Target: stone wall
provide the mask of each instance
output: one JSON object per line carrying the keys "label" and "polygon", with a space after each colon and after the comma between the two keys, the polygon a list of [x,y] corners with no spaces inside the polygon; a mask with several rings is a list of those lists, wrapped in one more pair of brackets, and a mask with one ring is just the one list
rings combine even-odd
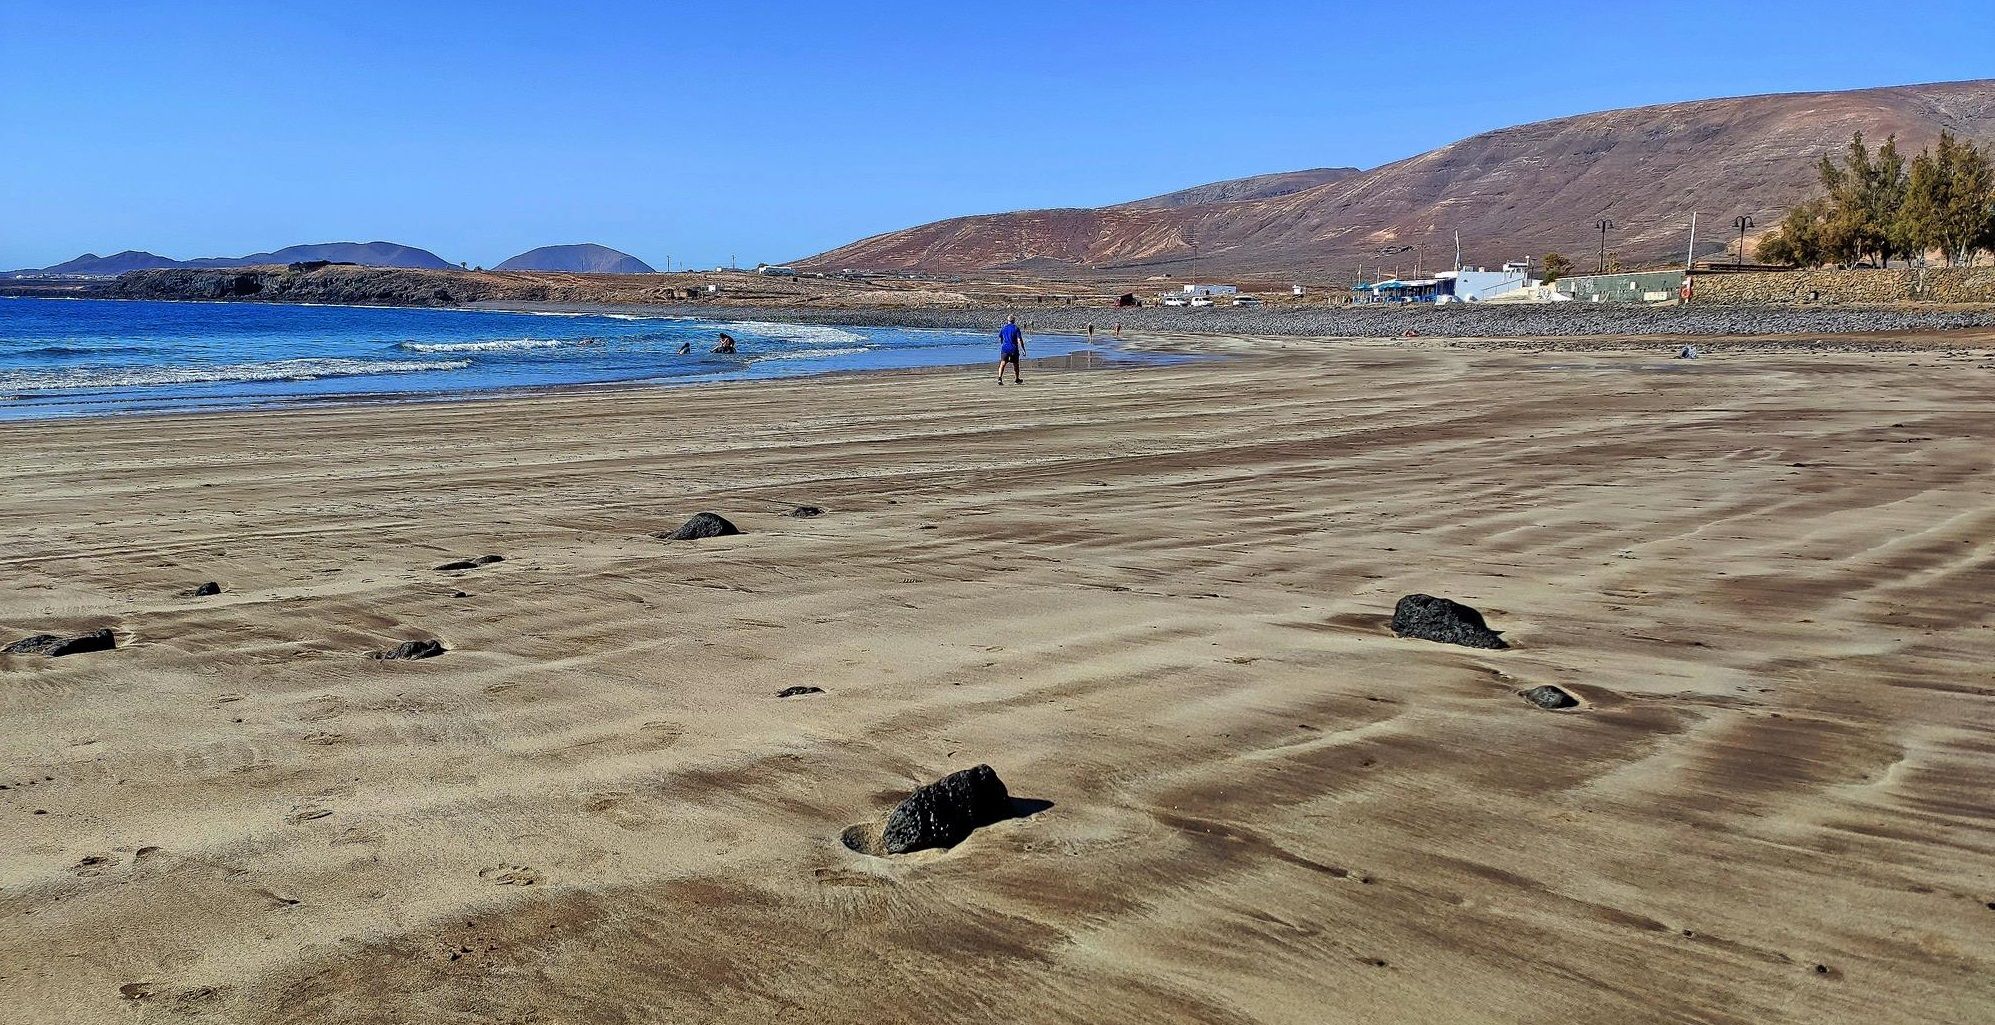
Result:
{"label": "stone wall", "polygon": [[1629,303],[1649,303],[1675,300],[1685,274],[1679,270],[1562,277],[1553,284],[1558,291],[1582,302]]}
{"label": "stone wall", "polygon": [[1995,268],[1874,269],[1866,270],[1807,270],[1786,272],[1701,274],[1694,277],[1694,302],[1700,304],[1754,306],[1835,305],[1870,305],[1906,302],[1964,303],[1995,303]]}

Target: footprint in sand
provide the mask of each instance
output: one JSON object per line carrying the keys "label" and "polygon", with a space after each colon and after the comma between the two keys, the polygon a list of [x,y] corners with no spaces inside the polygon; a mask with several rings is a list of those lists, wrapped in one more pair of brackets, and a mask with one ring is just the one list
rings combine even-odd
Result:
{"label": "footprint in sand", "polygon": [[314,805],[299,805],[294,807],[285,817],[284,821],[288,824],[296,825],[304,822],[323,818],[332,814],[331,810]]}
{"label": "footprint in sand", "polygon": [[91,855],[83,858],[73,867],[73,871],[80,877],[88,877],[100,875],[115,865],[115,859],[109,856],[99,855]]}
{"label": "footprint in sand", "polygon": [[333,731],[318,731],[306,735],[301,738],[306,743],[323,746],[330,746],[346,743],[351,740],[347,735]]}
{"label": "footprint in sand", "polygon": [[501,865],[483,870],[479,873],[480,878],[495,885],[533,886],[541,882],[544,878],[538,871],[529,867],[513,865]]}

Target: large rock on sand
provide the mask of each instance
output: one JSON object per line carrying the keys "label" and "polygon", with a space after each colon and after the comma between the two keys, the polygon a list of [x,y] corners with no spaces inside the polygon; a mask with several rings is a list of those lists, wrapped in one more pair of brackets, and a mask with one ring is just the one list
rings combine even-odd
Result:
{"label": "large rock on sand", "polygon": [[36,635],[14,642],[0,649],[0,653],[23,655],[41,655],[51,657],[59,657],[74,654],[110,650],[116,647],[115,633],[108,629],[101,629],[90,633],[66,637],[46,634]]}
{"label": "large rock on sand", "polygon": [[368,657],[377,660],[417,660],[435,657],[445,653],[447,649],[436,639],[408,640],[392,649],[370,653]]}
{"label": "large rock on sand", "polygon": [[1563,689],[1553,685],[1541,685],[1519,692],[1520,696],[1538,707],[1548,710],[1561,710],[1578,707],[1579,701]]}
{"label": "large rock on sand", "polygon": [[466,559],[450,562],[436,566],[435,571],[465,571],[505,561],[504,556],[493,554],[487,554]]}
{"label": "large rock on sand", "polygon": [[881,849],[888,854],[899,854],[923,849],[952,847],[969,836],[974,829],[1008,817],[1012,808],[1007,788],[990,766],[982,764],[950,774],[935,782],[917,788],[890,813],[881,836]]}
{"label": "large rock on sand", "polygon": [[658,535],[667,540],[694,540],[715,537],[737,535],[741,533],[735,525],[720,515],[710,512],[702,512],[695,515],[677,530],[669,534]]}
{"label": "large rock on sand", "polygon": [[1482,616],[1476,609],[1447,599],[1421,594],[1404,596],[1396,605],[1391,627],[1397,635],[1484,649],[1504,649],[1509,646],[1497,632],[1488,628]]}

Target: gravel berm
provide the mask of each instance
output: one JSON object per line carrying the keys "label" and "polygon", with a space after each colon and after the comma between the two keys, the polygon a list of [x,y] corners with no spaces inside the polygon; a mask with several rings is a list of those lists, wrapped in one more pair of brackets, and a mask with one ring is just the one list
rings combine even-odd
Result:
{"label": "gravel berm", "polygon": [[1550,305],[1394,305],[1351,307],[1273,305],[1256,308],[1179,308],[1154,306],[1132,309],[1080,306],[986,306],[937,308],[848,307],[808,308],[683,305],[480,303],[481,308],[583,312],[644,312],[718,320],[748,319],[817,324],[994,330],[1012,312],[1033,332],[1080,334],[1091,322],[1103,340],[1118,321],[1126,332],[1356,338],[1398,337],[1410,330],[1429,338],[1567,338],[1601,336],[1668,336],[1711,337],[1875,335],[1995,328],[1995,309],[1830,307],[1770,308],[1716,305],[1654,308],[1573,303]]}

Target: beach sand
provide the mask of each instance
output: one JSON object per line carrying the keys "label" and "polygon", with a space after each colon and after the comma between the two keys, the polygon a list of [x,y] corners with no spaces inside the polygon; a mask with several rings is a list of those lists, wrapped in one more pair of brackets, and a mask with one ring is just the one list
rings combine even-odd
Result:
{"label": "beach sand", "polygon": [[[28,1022],[1223,1022],[1318,1023],[1976,1022],[1995,1016],[1995,395],[1988,353],[1734,353],[1685,365],[1648,354],[1236,339],[1200,343],[1239,357],[1172,368],[1030,369],[1025,388],[993,388],[988,368],[455,403],[0,426],[12,474],[0,500],[0,637],[114,627],[115,652],[0,659],[0,1020]],[[881,860],[844,849],[840,831],[880,820],[913,785],[982,762],[1043,811],[984,828],[953,850]],[[1489,652],[1393,637],[1386,618],[1413,591],[1473,604],[1515,647]],[[702,509],[733,518],[745,535],[687,543],[654,539]],[[451,650],[424,662],[371,662],[365,652],[432,636]],[[1516,695],[1541,683],[1566,688],[1583,707],[1544,712]],[[506,561],[455,574],[432,567],[487,552]]]}

